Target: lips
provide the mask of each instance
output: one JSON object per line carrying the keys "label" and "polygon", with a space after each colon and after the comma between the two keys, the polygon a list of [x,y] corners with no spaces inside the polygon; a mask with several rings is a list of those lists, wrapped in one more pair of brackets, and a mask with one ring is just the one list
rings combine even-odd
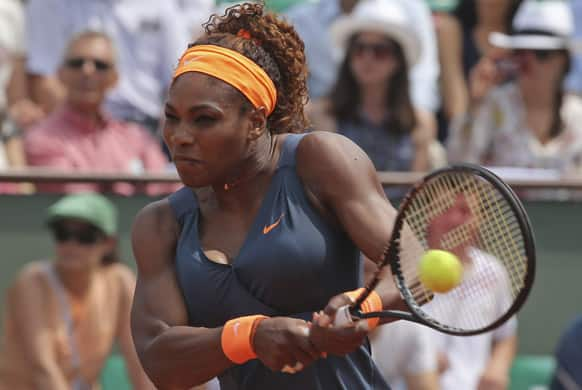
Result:
{"label": "lips", "polygon": [[198,164],[202,163],[202,161],[191,157],[179,155],[173,156],[173,158],[174,163],[194,164]]}

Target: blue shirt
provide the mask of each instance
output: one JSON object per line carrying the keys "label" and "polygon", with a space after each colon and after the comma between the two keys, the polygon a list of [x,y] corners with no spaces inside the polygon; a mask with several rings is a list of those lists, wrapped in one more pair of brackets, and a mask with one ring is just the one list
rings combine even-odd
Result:
{"label": "blue shirt", "polygon": [[[322,310],[332,296],[359,287],[360,252],[344,231],[327,222],[310,204],[295,168],[295,151],[302,135],[287,135],[278,166],[253,224],[239,253],[230,265],[219,264],[207,259],[201,247],[199,233],[200,215],[195,193],[187,187],[170,196],[170,202],[181,228],[176,254],[176,268],[180,287],[183,293],[191,327],[219,327],[232,318],[254,314],[295,317],[310,320],[312,312]],[[229,368],[219,376],[222,390],[346,389],[389,389],[371,359],[368,342],[346,357],[332,356],[319,360],[299,373],[292,375],[271,371],[257,359]]]}

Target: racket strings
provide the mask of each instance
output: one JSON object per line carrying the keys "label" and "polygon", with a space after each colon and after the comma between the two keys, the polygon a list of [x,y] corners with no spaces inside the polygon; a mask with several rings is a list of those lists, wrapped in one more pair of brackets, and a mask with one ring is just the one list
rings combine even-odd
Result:
{"label": "racket strings", "polygon": [[[498,190],[488,181],[469,173],[457,173],[435,177],[424,184],[407,205],[405,220],[401,230],[400,251],[400,262],[404,282],[413,298],[427,316],[446,326],[469,330],[485,328],[506,313],[524,285],[527,268],[527,258],[520,225],[512,207]],[[431,248],[429,235],[432,221],[453,214],[464,207],[470,216],[464,223],[456,225],[443,234],[437,248],[457,253],[463,247],[464,278],[461,284],[445,294],[435,294],[419,282],[418,263],[423,253]]]}

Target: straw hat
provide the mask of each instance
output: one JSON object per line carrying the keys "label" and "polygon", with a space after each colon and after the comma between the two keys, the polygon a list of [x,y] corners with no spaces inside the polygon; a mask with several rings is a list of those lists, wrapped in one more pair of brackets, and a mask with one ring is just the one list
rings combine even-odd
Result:
{"label": "straw hat", "polygon": [[391,0],[360,0],[350,14],[342,16],[335,21],[330,28],[330,32],[333,43],[345,53],[350,38],[355,34],[364,31],[372,31],[384,34],[399,43],[403,50],[407,65],[410,67],[417,63],[420,57],[422,44],[416,31],[413,27],[410,19],[399,1]]}
{"label": "straw hat", "polygon": [[502,48],[513,49],[554,50],[564,49],[577,51],[581,44],[574,42],[572,37],[574,32],[574,20],[569,3],[561,0],[548,0],[544,1],[526,0],[519,8],[513,20],[512,27],[513,31],[510,35],[497,32],[490,34],[489,39],[491,44]]}

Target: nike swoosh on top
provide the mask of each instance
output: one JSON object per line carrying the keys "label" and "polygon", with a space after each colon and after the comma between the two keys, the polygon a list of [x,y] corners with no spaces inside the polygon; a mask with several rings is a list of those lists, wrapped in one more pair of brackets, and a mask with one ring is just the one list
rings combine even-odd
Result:
{"label": "nike swoosh on top", "polygon": [[273,223],[269,225],[265,225],[263,229],[263,234],[267,234],[272,230],[279,225],[284,214],[280,214],[282,215]]}

